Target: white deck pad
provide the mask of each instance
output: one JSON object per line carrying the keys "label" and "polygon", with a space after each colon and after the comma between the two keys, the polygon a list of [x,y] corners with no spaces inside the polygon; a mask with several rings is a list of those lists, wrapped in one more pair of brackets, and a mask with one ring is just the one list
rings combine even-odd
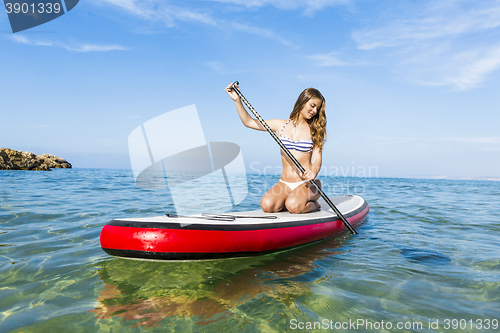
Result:
{"label": "white deck pad", "polygon": [[[261,210],[257,210],[241,212],[228,212],[223,214],[236,217],[234,221],[230,221],[210,219],[200,214],[187,217],[169,217],[165,215],[156,217],[134,218],[124,218],[119,220],[124,222],[128,221],[136,223],[178,223],[182,225],[203,224],[216,225],[232,225],[236,224],[245,225],[268,224],[274,223],[279,224],[289,222],[319,219],[336,215],[326,202],[321,197],[318,201],[321,207],[320,211],[301,214],[292,214],[288,212],[270,213],[265,213]],[[347,196],[330,197],[330,200],[344,216],[362,207],[365,202],[363,198],[355,195],[349,195]],[[276,219],[260,218],[266,216],[276,216]],[[238,215],[246,217],[244,218],[238,218]],[[248,218],[248,216],[255,216],[255,218]]]}

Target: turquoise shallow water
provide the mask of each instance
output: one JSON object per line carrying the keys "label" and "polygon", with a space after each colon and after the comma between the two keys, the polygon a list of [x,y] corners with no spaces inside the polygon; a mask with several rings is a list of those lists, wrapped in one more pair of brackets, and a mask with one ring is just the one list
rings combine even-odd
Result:
{"label": "turquoise shallow water", "polygon": [[[357,237],[345,234],[304,247],[267,256],[222,260],[187,262],[143,262],[110,257],[100,249],[99,236],[102,226],[112,218],[161,215],[173,209],[167,193],[141,189],[135,186],[130,170],[96,170],[74,169],[49,172],[0,171],[0,332],[166,332],[301,332],[305,331],[466,332],[499,332],[500,308],[500,182],[371,178],[322,178],[323,183],[330,185],[329,195],[359,194],[369,202],[371,210]],[[260,196],[277,178],[248,175],[251,192],[237,210],[257,209]]]}

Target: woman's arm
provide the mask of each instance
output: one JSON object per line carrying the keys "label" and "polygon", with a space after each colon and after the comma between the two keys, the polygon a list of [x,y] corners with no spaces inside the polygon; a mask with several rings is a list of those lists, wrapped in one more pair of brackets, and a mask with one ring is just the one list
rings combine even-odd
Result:
{"label": "woman's arm", "polygon": [[320,170],[322,165],[322,151],[317,147],[316,146],[313,150],[312,157],[312,164],[311,169],[306,169],[306,170],[303,175],[303,178],[308,181],[315,179],[319,173]]}
{"label": "woman's arm", "polygon": [[[236,108],[239,116],[242,122],[246,127],[258,130],[267,131],[258,120],[252,118],[244,107],[237,93],[232,88],[233,84],[229,84],[225,90],[235,103]],[[284,120],[276,119],[271,120],[266,120],[266,122],[275,133],[277,126]]]}

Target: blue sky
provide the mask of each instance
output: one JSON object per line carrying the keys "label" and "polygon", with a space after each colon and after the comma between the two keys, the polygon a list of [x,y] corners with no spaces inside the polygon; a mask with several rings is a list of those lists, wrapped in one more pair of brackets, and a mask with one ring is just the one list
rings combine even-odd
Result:
{"label": "blue sky", "polygon": [[362,175],[408,177],[446,176],[451,177],[500,177],[500,93],[500,1],[468,1],[246,0],[181,1],[133,0],[86,0],[58,19],[20,33],[12,34],[6,13],[0,16],[0,146],[38,153],[52,153],[67,159],[77,168],[130,168],[127,140],[132,130],[146,121],[166,112],[192,104],[196,105],[207,141],[235,142],[240,146],[249,172],[279,173],[279,150],[268,134],[247,129],[241,123],[232,102],[223,90],[228,83],[239,80],[242,92],[265,119],[287,118],[299,93],[306,87],[317,87],[327,99],[328,139],[324,152],[323,172],[331,174]]}

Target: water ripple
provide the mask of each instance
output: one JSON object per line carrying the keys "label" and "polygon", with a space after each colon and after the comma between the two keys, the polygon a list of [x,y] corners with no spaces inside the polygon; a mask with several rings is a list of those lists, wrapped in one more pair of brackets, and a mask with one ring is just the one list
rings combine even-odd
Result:
{"label": "water ripple", "polygon": [[[50,332],[71,329],[84,332],[107,331],[229,331],[274,332],[290,331],[291,319],[304,322],[321,321],[343,322],[358,318],[374,322],[418,321],[427,326],[429,320],[452,318],[472,320],[499,318],[500,224],[499,202],[500,182],[371,178],[362,179],[329,177],[322,180],[331,191],[342,189],[342,194],[353,194],[363,187],[362,195],[371,204],[369,218],[359,228],[360,236],[345,234],[299,248],[260,257],[190,262],[143,262],[110,257],[100,249],[99,232],[105,223],[114,218],[156,216],[174,209],[169,193],[141,189],[135,186],[129,170],[94,170],[74,169],[43,172],[0,172],[0,331]],[[279,177],[248,175],[249,193],[246,199],[234,208],[238,211],[259,209],[260,197]]]}

